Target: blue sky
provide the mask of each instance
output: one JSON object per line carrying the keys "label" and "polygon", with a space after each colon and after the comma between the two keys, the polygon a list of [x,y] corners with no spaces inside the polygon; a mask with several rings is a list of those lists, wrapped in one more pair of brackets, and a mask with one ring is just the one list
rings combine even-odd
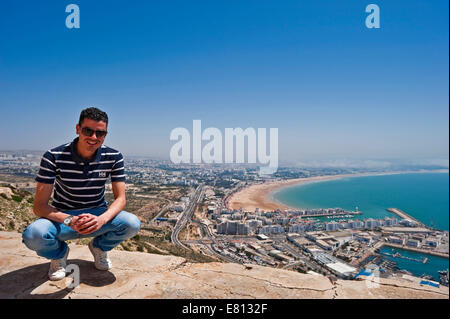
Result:
{"label": "blue sky", "polygon": [[[395,158],[416,159],[448,159],[449,73],[448,1],[273,1],[114,1],[2,1],[0,5],[0,129],[0,150],[24,149],[45,150],[72,140],[80,111],[87,106],[98,106],[110,115],[109,134],[105,143],[127,154],[168,157],[171,144],[169,136],[172,128],[185,127],[192,130],[192,120],[201,119],[203,127],[279,128],[279,161],[338,158],[365,159]],[[380,7],[381,29],[367,29],[365,6],[374,2]],[[80,8],[80,29],[67,29],[65,6],[75,2]]]}

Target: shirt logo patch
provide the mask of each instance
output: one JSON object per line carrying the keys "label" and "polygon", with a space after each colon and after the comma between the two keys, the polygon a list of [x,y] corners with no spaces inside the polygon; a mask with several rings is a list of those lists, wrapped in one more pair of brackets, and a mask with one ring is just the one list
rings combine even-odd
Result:
{"label": "shirt logo patch", "polygon": [[103,178],[106,177],[106,172],[99,172],[99,177]]}

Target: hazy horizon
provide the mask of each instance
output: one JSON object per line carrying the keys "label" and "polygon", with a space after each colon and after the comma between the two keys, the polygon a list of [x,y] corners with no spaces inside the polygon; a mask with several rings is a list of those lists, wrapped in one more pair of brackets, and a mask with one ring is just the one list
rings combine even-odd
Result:
{"label": "hazy horizon", "polygon": [[[397,168],[402,167],[406,168],[414,166],[423,167],[432,167],[445,169],[449,169],[449,158],[417,158],[413,159],[409,158],[341,158],[305,158],[292,161],[280,161],[280,167],[293,167],[316,168],[336,168],[381,169]],[[147,154],[138,154],[122,153],[127,158],[141,158],[153,160],[170,161],[169,156],[164,157]],[[0,149],[0,153],[5,152],[32,152],[38,155],[44,154],[46,150],[29,150],[25,149],[9,150],[4,150]],[[214,163],[211,165],[254,165],[258,166],[260,164],[241,164],[233,163],[229,164],[225,163]]]}

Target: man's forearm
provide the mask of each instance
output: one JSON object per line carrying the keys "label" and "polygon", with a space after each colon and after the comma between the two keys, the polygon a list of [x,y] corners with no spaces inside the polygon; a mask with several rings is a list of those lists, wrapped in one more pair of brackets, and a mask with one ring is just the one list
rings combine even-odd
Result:
{"label": "man's forearm", "polygon": [[101,217],[105,219],[105,223],[113,219],[116,215],[122,211],[126,204],[126,199],[121,197],[120,197],[116,199],[115,199],[110,206],[101,216]]}
{"label": "man's forearm", "polygon": [[63,223],[64,219],[70,216],[71,215],[61,212],[55,208],[47,204],[41,204],[43,205],[35,206],[33,210],[34,214],[40,217],[49,219],[56,222]]}

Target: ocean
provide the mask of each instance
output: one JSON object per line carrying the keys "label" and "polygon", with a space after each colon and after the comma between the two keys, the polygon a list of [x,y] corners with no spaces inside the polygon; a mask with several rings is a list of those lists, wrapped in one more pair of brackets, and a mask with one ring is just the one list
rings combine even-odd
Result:
{"label": "ocean", "polygon": [[[366,176],[345,178],[336,180],[315,182],[284,188],[272,194],[273,199],[291,207],[311,209],[316,208],[330,208],[339,207],[349,210],[354,210],[356,206],[363,214],[354,216],[359,219],[372,218],[382,218],[389,216],[399,217],[387,211],[386,208],[393,207],[400,209],[427,225],[442,230],[449,230],[449,173],[409,173],[401,174]],[[392,249],[388,247],[383,247],[381,252],[400,252],[401,255],[418,259],[428,258],[428,262],[424,264],[416,261],[386,256],[385,258],[395,261],[400,269],[404,269],[416,276],[427,274],[433,276],[434,280],[439,281],[438,270],[449,269],[449,259],[398,249]]]}
{"label": "ocean", "polygon": [[407,174],[377,175],[371,176],[348,177],[340,179],[327,181],[320,181],[283,188],[272,194],[273,199],[286,205],[300,209],[327,208],[339,207],[348,210],[353,210],[357,207],[364,214],[355,216],[359,219],[374,218],[383,218],[387,216],[399,217],[387,211],[386,208],[393,207],[402,210],[429,226],[442,230],[449,230],[449,173],[409,173]]}

